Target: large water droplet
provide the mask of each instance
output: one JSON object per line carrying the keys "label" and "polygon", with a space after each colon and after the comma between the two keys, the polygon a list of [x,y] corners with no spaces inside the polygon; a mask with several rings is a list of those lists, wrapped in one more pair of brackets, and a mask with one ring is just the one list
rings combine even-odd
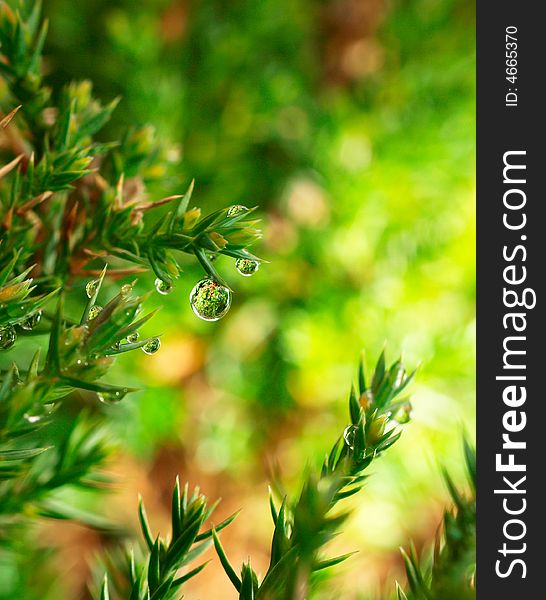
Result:
{"label": "large water droplet", "polygon": [[352,450],[354,450],[354,443],[356,432],[356,426],[354,425],[348,425],[350,426],[346,427],[343,434],[344,440],[347,446]]}
{"label": "large water droplet", "polygon": [[95,293],[97,289],[99,282],[98,280],[92,280],[87,283],[85,288],[86,294],[89,299],[91,299]]}
{"label": "large water droplet", "polygon": [[172,284],[161,279],[160,278],[156,278],[155,283],[155,288],[158,293],[162,295],[167,295],[171,293],[173,289],[173,288]]}
{"label": "large water droplet", "polygon": [[139,337],[139,333],[140,332],[136,331],[126,337],[128,343],[135,343],[138,341]]}
{"label": "large water droplet", "polygon": [[88,320],[92,320],[96,318],[100,313],[103,309],[100,305],[95,305],[90,308],[88,316]]}
{"label": "large water droplet", "polygon": [[126,395],[127,395],[128,391],[125,387],[124,389],[109,391],[98,392],[97,395],[99,401],[105,404],[115,404],[122,400]]}
{"label": "large water droplet", "polygon": [[154,338],[150,340],[147,343],[142,346],[142,350],[145,354],[150,355],[154,354],[160,349],[161,343],[159,338]]}
{"label": "large water droplet", "polygon": [[231,303],[231,293],[229,289],[211,278],[205,278],[197,283],[192,290],[190,296],[190,304],[195,314],[201,319],[207,321],[216,321],[223,317],[229,310]]}
{"label": "large water droplet", "polygon": [[11,348],[15,343],[17,336],[14,328],[12,325],[8,325],[0,328],[0,350],[6,350]]}
{"label": "large water droplet", "polygon": [[19,325],[23,330],[30,331],[34,329],[39,323],[41,319],[42,315],[42,311],[38,310],[23,321]]}
{"label": "large water droplet", "polygon": [[244,276],[250,276],[257,272],[259,266],[259,262],[248,259],[240,258],[236,260],[236,267],[239,273]]}
{"label": "large water droplet", "polygon": [[233,205],[228,209],[227,214],[228,217],[232,217],[248,211],[248,208],[242,205]]}

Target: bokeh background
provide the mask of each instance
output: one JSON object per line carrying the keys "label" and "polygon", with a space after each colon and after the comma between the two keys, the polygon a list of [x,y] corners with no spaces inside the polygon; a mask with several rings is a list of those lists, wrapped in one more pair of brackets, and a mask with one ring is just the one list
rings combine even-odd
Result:
{"label": "bokeh background", "polygon": [[[474,2],[463,0],[45,0],[43,9],[51,22],[45,64],[51,83],[90,77],[100,98],[124,97],[103,137],[114,140],[125,128],[152,122],[173,163],[171,171],[148,188],[153,198],[184,190],[195,176],[194,203],[206,212],[231,204],[258,205],[265,237],[256,251],[268,261],[251,279],[238,276],[232,260],[218,258],[218,268],[236,291],[230,313],[216,324],[197,321],[188,305],[189,292],[202,273],[190,259],[171,296],[153,295],[147,305],[164,307],[147,327],[150,334],[163,333],[160,353],[121,356],[109,380],[143,388],[118,406],[102,408],[109,414],[112,438],[120,448],[108,470],[118,478],[112,492],[102,499],[99,510],[136,531],[137,490],[144,496],[154,529],[167,529],[170,494],[176,474],[200,487],[212,500],[222,497],[217,520],[242,507],[241,514],[223,536],[224,545],[235,566],[251,555],[254,569],[265,571],[272,527],[268,511],[267,484],[272,470],[278,471],[287,487],[296,491],[302,469],[319,462],[348,420],[346,399],[362,347],[371,367],[385,343],[391,360],[402,353],[409,368],[421,365],[413,391],[414,415],[400,442],[377,464],[365,490],[353,502],[355,513],[331,549],[332,554],[357,549],[359,553],[328,575],[316,598],[384,598],[393,593],[394,577],[402,579],[398,548],[412,538],[420,548],[431,543],[447,496],[438,468],[443,464],[462,482],[461,437],[464,430],[474,433],[474,235],[475,67]],[[105,539],[81,527],[54,525],[39,532],[45,543],[59,549],[54,598],[85,598],[82,582]],[[214,561],[184,589],[186,599],[223,600],[237,597],[219,565]],[[154,288],[152,277],[139,281],[139,292]]]}

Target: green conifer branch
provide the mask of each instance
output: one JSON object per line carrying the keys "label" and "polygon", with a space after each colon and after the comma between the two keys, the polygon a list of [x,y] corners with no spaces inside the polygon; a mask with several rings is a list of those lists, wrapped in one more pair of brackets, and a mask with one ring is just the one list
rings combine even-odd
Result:
{"label": "green conifer branch", "polygon": [[408,421],[411,408],[408,398],[401,396],[413,379],[415,372],[408,375],[400,359],[387,368],[383,351],[380,356],[371,380],[367,383],[363,362],[360,363],[357,388],[352,387],[349,399],[350,422],[326,456],[320,473],[310,470],[305,477],[299,497],[291,499],[285,496],[278,509],[271,497],[270,506],[275,527],[272,541],[269,567],[261,583],[249,564],[243,564],[240,578],[230,564],[218,538],[214,538],[216,550],[227,574],[242,600],[256,599],[271,600],[296,600],[308,597],[313,573],[337,564],[348,558],[351,554],[327,559],[322,554],[324,547],[337,533],[350,514],[347,510],[339,510],[338,505],[342,500],[359,492],[362,488],[367,477],[364,473],[374,460],[399,439],[401,433],[397,425]]}

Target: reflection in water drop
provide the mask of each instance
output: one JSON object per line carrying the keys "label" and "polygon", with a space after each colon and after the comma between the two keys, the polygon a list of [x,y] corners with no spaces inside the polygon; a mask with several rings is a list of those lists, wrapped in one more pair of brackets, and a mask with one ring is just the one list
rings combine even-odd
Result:
{"label": "reflection in water drop", "polygon": [[120,389],[116,390],[98,392],[97,395],[99,401],[105,404],[115,404],[122,400],[126,395],[127,395],[128,391],[125,387],[124,389]]}
{"label": "reflection in water drop", "polygon": [[343,434],[344,440],[347,446],[352,450],[354,450],[354,443],[356,431],[356,426],[354,425],[348,425],[350,426],[346,427]]}
{"label": "reflection in water drop", "polygon": [[228,217],[232,217],[243,213],[248,212],[248,208],[242,205],[233,205],[228,209],[227,214]]}
{"label": "reflection in water drop", "polygon": [[201,319],[207,321],[216,321],[223,317],[229,310],[231,303],[231,293],[229,289],[211,278],[205,278],[197,283],[192,290],[190,296],[190,304],[194,313]]}
{"label": "reflection in water drop", "polygon": [[0,328],[0,349],[5,350],[10,349],[15,343],[17,336],[14,327],[11,325],[7,325]]}
{"label": "reflection in water drop", "polygon": [[89,311],[88,320],[92,320],[96,318],[100,313],[103,309],[102,307],[98,305],[93,305]]}
{"label": "reflection in water drop", "polygon": [[26,319],[19,324],[23,330],[30,331],[34,329],[39,323],[41,319],[43,311],[39,310],[32,314]]}
{"label": "reflection in water drop", "polygon": [[239,273],[244,276],[250,276],[257,272],[260,264],[256,261],[248,259],[239,258],[236,262],[236,267]]}
{"label": "reflection in water drop", "polygon": [[172,284],[159,278],[156,278],[155,283],[155,288],[158,293],[162,295],[167,295],[171,293],[173,289],[173,288]]}
{"label": "reflection in water drop", "polygon": [[91,299],[95,293],[97,289],[98,284],[99,284],[98,280],[92,280],[87,283],[85,288],[86,294],[89,299]]}
{"label": "reflection in water drop", "polygon": [[150,355],[154,354],[160,349],[161,343],[159,339],[160,338],[154,338],[150,340],[147,343],[142,346],[142,350],[145,354]]}

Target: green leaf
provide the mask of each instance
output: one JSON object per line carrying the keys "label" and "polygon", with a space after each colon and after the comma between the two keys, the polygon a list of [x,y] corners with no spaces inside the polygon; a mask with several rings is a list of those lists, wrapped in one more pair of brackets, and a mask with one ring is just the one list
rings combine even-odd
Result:
{"label": "green leaf", "polygon": [[240,511],[237,511],[234,513],[219,524],[208,530],[200,534],[195,538],[195,542],[210,538],[212,535],[213,530],[217,532],[221,531],[223,529],[229,525],[238,515]]}
{"label": "green leaf", "polygon": [[42,448],[21,449],[17,450],[0,450],[0,459],[5,460],[26,460],[32,458],[41,454],[51,449],[51,447],[44,447]]}
{"label": "green leaf", "polygon": [[226,554],[215,531],[213,529],[213,536],[214,544],[215,548],[225,572],[235,588],[239,592],[241,591],[241,587],[242,583],[229,561]]}
{"label": "green leaf", "polygon": [[149,549],[151,551],[154,545],[154,541],[148,521],[142,497],[139,494],[139,506],[138,508],[139,520],[144,538]]}
{"label": "green leaf", "polygon": [[356,395],[356,391],[353,385],[351,389],[349,401],[350,417],[353,425],[357,425],[360,420],[361,411],[361,407]]}
{"label": "green leaf", "polygon": [[184,195],[179,199],[177,201],[174,209],[171,215],[170,220],[168,224],[168,234],[173,232],[175,223],[177,218],[181,218],[187,210],[189,203],[193,193],[195,181],[193,178],[188,188]]}
{"label": "green leaf", "polygon": [[333,558],[317,562],[313,566],[313,570],[316,571],[328,568],[339,564],[358,552],[354,551]]}
{"label": "green leaf", "polygon": [[398,583],[396,583],[397,600],[408,600],[408,598]]}
{"label": "green leaf", "polygon": [[172,525],[172,533],[173,539],[177,538],[181,535],[182,529],[182,523],[181,516],[182,518],[181,504],[180,485],[179,478],[177,475],[176,479],[175,484],[172,495],[171,521]]}
{"label": "green leaf", "polygon": [[277,562],[273,568],[268,571],[259,588],[257,596],[257,600],[273,600],[279,597],[283,598],[282,593],[286,586],[288,580],[287,575],[294,572],[297,564],[297,556],[300,548],[293,547]]}
{"label": "green leaf", "polygon": [[376,365],[372,380],[371,389],[373,394],[376,395],[379,390],[380,385],[383,381],[385,373],[385,350],[383,350],[380,355]]}
{"label": "green leaf", "polygon": [[101,589],[101,591],[100,600],[110,600],[108,584],[108,577],[105,573]]}
{"label": "green leaf", "polygon": [[184,575],[174,580],[171,587],[178,587],[196,575],[203,570],[210,561],[206,561],[206,562],[191,570]]}
{"label": "green leaf", "polygon": [[366,391],[366,380],[365,376],[364,357],[362,356],[359,363],[358,375],[358,379],[359,391],[360,395],[364,394]]}
{"label": "green leaf", "polygon": [[160,574],[160,555],[159,557],[160,550],[159,535],[153,544],[151,551],[150,557],[148,563],[148,583],[150,590],[151,594],[159,587],[161,579]]}

